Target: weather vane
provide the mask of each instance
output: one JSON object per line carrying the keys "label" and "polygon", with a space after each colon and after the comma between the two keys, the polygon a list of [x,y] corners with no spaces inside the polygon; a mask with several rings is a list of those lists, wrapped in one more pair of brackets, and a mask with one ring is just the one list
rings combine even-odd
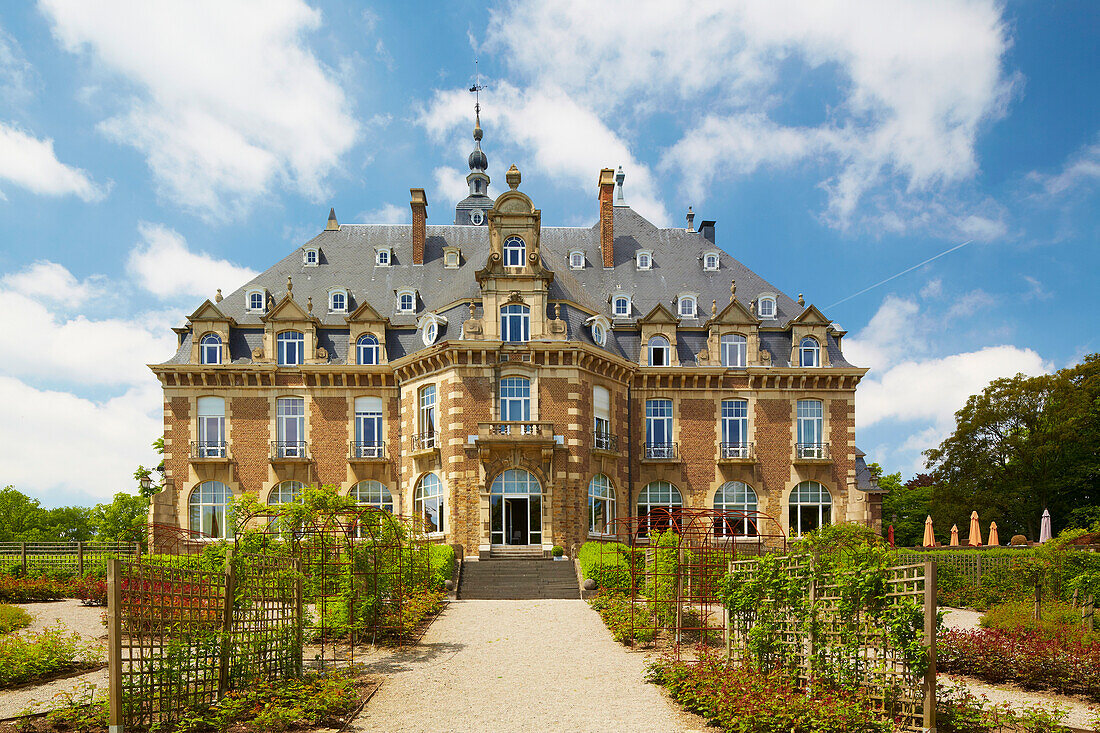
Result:
{"label": "weather vane", "polygon": [[480,111],[479,96],[480,91],[484,88],[480,83],[480,75],[478,65],[479,61],[475,57],[475,67],[476,83],[470,87],[469,91],[475,93],[475,113],[479,114]]}

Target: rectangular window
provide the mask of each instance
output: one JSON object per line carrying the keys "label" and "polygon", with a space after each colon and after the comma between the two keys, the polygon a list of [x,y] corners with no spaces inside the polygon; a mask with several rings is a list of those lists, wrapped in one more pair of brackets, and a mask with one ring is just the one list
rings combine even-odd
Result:
{"label": "rectangular window", "polygon": [[594,448],[606,450],[611,450],[610,419],[610,393],[608,389],[597,385],[593,390],[594,412]]}
{"label": "rectangular window", "polygon": [[748,447],[747,422],[747,400],[739,399],[723,400],[721,404],[722,426],[722,456],[728,458],[747,457]]}
{"label": "rectangular window", "polygon": [[419,430],[421,437],[419,448],[428,448],[435,447],[436,422],[436,385],[426,385],[419,390]]}
{"label": "rectangular window", "polygon": [[285,366],[293,366],[301,364],[304,358],[304,335],[300,332],[289,331],[278,334],[276,338],[277,342],[277,364]]}
{"label": "rectangular window", "polygon": [[224,399],[219,397],[199,397],[197,401],[198,425],[198,442],[196,455],[200,458],[224,458],[226,454],[226,445],[224,407]]}
{"label": "rectangular window", "polygon": [[527,422],[531,420],[530,399],[530,380],[520,377],[509,377],[501,380],[500,387],[500,407],[502,421],[521,422]]}
{"label": "rectangular window", "polygon": [[276,412],[277,456],[287,458],[302,458],[306,456],[305,449],[304,398],[298,397],[284,397],[277,399]]}
{"label": "rectangular window", "polygon": [[672,440],[672,428],[673,408],[672,401],[665,399],[648,399],[646,403],[646,450],[645,454],[647,458],[674,458],[674,446]]}
{"label": "rectangular window", "polygon": [[823,403],[818,400],[798,400],[797,405],[797,437],[799,456],[805,458],[819,458],[824,456],[823,435]]}
{"label": "rectangular window", "polygon": [[364,458],[381,457],[383,443],[382,434],[382,399],[377,397],[357,397],[355,401],[355,452],[357,457]]}

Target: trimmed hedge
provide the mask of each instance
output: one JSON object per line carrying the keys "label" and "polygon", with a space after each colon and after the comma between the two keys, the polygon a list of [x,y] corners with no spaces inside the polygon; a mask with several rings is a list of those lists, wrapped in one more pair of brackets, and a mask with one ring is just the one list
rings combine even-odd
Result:
{"label": "trimmed hedge", "polygon": [[631,549],[624,544],[615,542],[606,543],[590,541],[585,543],[578,552],[578,558],[584,578],[596,580],[597,588],[611,592],[629,593],[632,585],[632,578],[630,562],[632,557]]}
{"label": "trimmed hedge", "polygon": [[429,548],[429,562],[430,568],[429,589],[436,591],[443,590],[445,582],[453,578],[455,563],[455,552],[453,546],[445,544],[431,544]]}

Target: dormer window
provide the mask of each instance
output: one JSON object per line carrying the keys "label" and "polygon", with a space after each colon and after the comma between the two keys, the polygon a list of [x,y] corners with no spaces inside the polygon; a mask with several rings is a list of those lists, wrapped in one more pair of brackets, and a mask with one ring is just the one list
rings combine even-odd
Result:
{"label": "dormer window", "polygon": [[774,319],[776,316],[776,300],[774,296],[768,295],[762,295],[758,298],[757,305],[757,315],[763,319]]}
{"label": "dormer window", "polygon": [[696,300],[695,296],[685,294],[678,297],[678,313],[681,318],[685,318],[692,319],[696,318]]}
{"label": "dormer window", "polygon": [[820,347],[818,341],[811,337],[803,337],[800,342],[800,362],[802,367],[817,367],[821,365],[820,358]]}
{"label": "dormer window", "polygon": [[376,251],[376,266],[388,267],[391,263],[391,250],[388,248],[381,248]]}
{"label": "dormer window", "polygon": [[649,366],[670,366],[670,356],[671,350],[670,343],[665,337],[658,335],[651,337],[648,343]]}
{"label": "dormer window", "polygon": [[461,261],[460,251],[458,247],[449,246],[443,248],[444,256],[444,269],[456,269],[460,267]]}
{"label": "dormer window", "polygon": [[585,262],[585,254],[581,251],[571,251],[569,261],[571,269],[580,270],[584,268]]}
{"label": "dormer window", "polygon": [[216,365],[221,363],[222,347],[222,340],[217,334],[209,333],[202,337],[200,344],[200,363],[206,365]]}
{"label": "dormer window", "polygon": [[306,248],[304,251],[303,262],[305,266],[316,266],[319,262],[319,250],[316,248]]}
{"label": "dormer window", "polygon": [[619,318],[626,318],[630,316],[631,312],[631,301],[630,297],[623,295],[618,295],[613,298],[612,307],[614,317]]}
{"label": "dormer window", "polygon": [[397,293],[397,312],[402,313],[411,313],[415,311],[416,295],[414,290],[404,290]]}
{"label": "dormer window", "polygon": [[610,324],[604,316],[593,316],[587,320],[593,342],[603,348],[606,344],[607,335]]}
{"label": "dormer window", "polygon": [[650,270],[652,267],[652,253],[649,251],[639,251],[636,256],[636,266],[638,270]]}
{"label": "dormer window", "polygon": [[513,236],[506,239],[503,247],[504,261],[504,265],[511,267],[519,267],[524,266],[526,258],[526,245],[523,239],[517,236]]}
{"label": "dormer window", "polygon": [[433,321],[428,323],[424,329],[422,338],[425,345],[430,345],[434,343],[438,336],[438,324]]}
{"label": "dormer window", "polygon": [[421,331],[421,339],[425,346],[431,346],[436,342],[439,337],[441,326],[447,324],[447,319],[440,315],[433,313],[429,313],[419,319],[417,324]]}
{"label": "dormer window", "polygon": [[[480,210],[473,210],[470,215],[470,223],[476,226],[480,226],[484,221],[484,213]],[[475,182],[475,193],[480,193],[480,187],[479,183]]]}
{"label": "dormer window", "polygon": [[246,307],[249,312],[257,313],[261,313],[265,311],[265,293],[261,290],[251,290],[246,293]]}
{"label": "dormer window", "polygon": [[704,271],[718,271],[720,266],[720,259],[718,253],[712,252],[704,254],[703,263],[703,267]]}
{"label": "dormer window", "polygon": [[340,313],[347,312],[348,296],[346,290],[340,289],[330,291],[329,296],[329,311],[333,313]]}

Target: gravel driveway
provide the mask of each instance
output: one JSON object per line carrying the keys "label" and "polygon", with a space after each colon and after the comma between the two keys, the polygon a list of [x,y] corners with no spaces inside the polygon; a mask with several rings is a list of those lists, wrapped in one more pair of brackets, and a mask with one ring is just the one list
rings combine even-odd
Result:
{"label": "gravel driveway", "polygon": [[419,645],[372,662],[370,668],[387,676],[384,683],[349,730],[418,732],[527,730],[550,731],[702,731],[704,719],[678,711],[656,686],[644,683],[645,655],[630,651],[613,641],[598,615],[581,600],[490,601],[453,601],[429,629]]}

